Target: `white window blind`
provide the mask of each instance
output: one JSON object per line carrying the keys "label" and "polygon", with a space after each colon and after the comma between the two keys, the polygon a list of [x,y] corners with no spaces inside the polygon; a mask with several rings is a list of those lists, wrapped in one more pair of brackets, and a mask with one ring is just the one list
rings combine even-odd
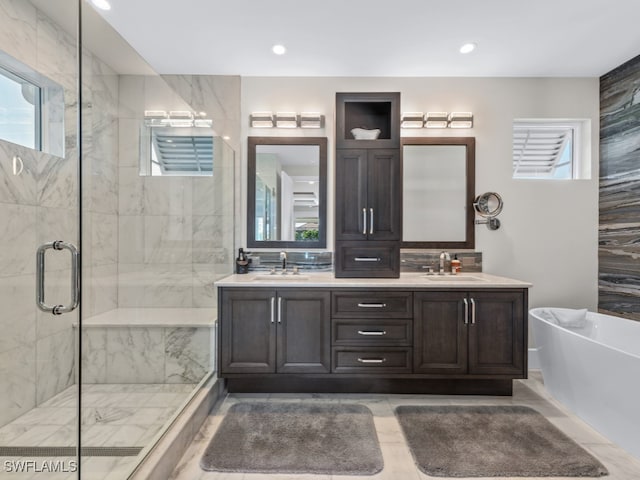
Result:
{"label": "white window blind", "polygon": [[191,175],[206,174],[211,175],[213,168],[213,136],[187,136],[169,135],[154,133],[152,137],[153,147],[153,153],[152,162],[161,170],[161,174],[178,174]]}
{"label": "white window blind", "polygon": [[536,178],[553,179],[574,178],[574,148],[576,132],[576,126],[569,125],[554,124],[550,122],[543,122],[536,124],[514,122],[513,131],[513,178]]}

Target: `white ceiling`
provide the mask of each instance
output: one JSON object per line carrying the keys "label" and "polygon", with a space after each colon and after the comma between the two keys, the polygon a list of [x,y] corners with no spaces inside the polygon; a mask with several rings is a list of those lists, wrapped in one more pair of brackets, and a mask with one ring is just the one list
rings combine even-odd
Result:
{"label": "white ceiling", "polygon": [[[112,10],[100,14],[161,74],[212,74],[258,76],[599,76],[640,53],[640,0],[317,0],[312,2],[303,0],[111,0]],[[466,42],[478,43],[476,51],[467,55],[458,54],[459,47]],[[289,51],[280,57],[270,53],[275,43],[283,43]]]}

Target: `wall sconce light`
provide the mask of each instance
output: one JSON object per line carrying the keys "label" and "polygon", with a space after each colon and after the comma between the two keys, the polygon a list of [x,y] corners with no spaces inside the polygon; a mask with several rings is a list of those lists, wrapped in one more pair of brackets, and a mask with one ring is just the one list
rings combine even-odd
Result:
{"label": "wall sconce light", "polygon": [[197,118],[193,111],[174,111],[146,110],[144,113],[144,117],[145,125],[149,127],[201,127],[212,128],[212,119],[200,118],[202,117]]}
{"label": "wall sconce light", "polygon": [[274,121],[273,116],[271,112],[253,112],[250,116],[250,126],[254,128],[270,128],[274,127]]}
{"label": "wall sconce light", "polygon": [[300,115],[300,128],[322,128],[323,126],[324,116],[319,113],[315,112],[302,112]]}
{"label": "wall sconce light", "polygon": [[421,112],[404,112],[401,116],[401,128],[464,128],[473,128],[473,112],[427,112],[423,121]]}
{"label": "wall sconce light", "polygon": [[297,114],[294,112],[277,112],[275,116],[275,126],[278,128],[297,128]]}
{"label": "wall sconce light", "polygon": [[425,128],[447,128],[448,124],[448,112],[428,112],[425,117]]}
{"label": "wall sconce light", "polygon": [[470,112],[451,112],[449,115],[449,128],[473,128],[473,114]]}
{"label": "wall sconce light", "polygon": [[401,118],[401,128],[422,128],[424,125],[424,116],[423,112],[405,112],[407,113],[402,113]]}
{"label": "wall sconce light", "polygon": [[281,128],[324,128],[324,116],[316,112],[305,112],[298,114],[295,112],[278,112],[274,115],[270,112],[253,112],[250,116],[250,127],[255,128],[270,128],[274,127]]}

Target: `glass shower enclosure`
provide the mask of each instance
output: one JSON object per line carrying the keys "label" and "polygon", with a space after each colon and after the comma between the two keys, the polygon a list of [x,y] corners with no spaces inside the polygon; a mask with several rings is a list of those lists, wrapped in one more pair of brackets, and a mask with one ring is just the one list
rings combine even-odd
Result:
{"label": "glass shower enclosure", "polygon": [[189,90],[194,87],[179,77],[166,80],[155,73],[85,0],[0,0],[0,234],[4,247],[0,252],[0,395],[0,478],[62,478],[129,478],[204,380],[213,375],[213,344],[217,301],[213,281],[232,272],[234,236],[234,151],[213,131],[206,104],[193,105],[183,99],[202,98]]}

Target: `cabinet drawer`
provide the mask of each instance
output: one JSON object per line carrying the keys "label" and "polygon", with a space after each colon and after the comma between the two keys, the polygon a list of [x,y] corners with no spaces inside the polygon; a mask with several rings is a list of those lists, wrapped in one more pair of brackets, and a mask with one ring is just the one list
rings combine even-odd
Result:
{"label": "cabinet drawer", "polygon": [[334,319],[332,329],[332,345],[365,345],[370,346],[393,345],[403,345],[410,346],[412,343],[412,326],[413,324],[411,320],[392,320],[388,319],[374,320],[360,320]]}
{"label": "cabinet drawer", "polygon": [[412,296],[412,292],[364,292],[360,291],[348,292],[336,292],[332,293],[332,312],[334,317],[367,319],[368,318],[412,318],[413,314]]}
{"label": "cabinet drawer", "polygon": [[358,278],[366,277],[389,278],[398,278],[400,274],[399,261],[399,242],[378,242],[368,241],[364,245],[359,242],[355,245],[350,243],[336,242],[336,266],[335,277]]}
{"label": "cabinet drawer", "polygon": [[412,349],[409,347],[366,348],[334,347],[332,350],[332,371],[335,373],[411,373],[412,369]]}

